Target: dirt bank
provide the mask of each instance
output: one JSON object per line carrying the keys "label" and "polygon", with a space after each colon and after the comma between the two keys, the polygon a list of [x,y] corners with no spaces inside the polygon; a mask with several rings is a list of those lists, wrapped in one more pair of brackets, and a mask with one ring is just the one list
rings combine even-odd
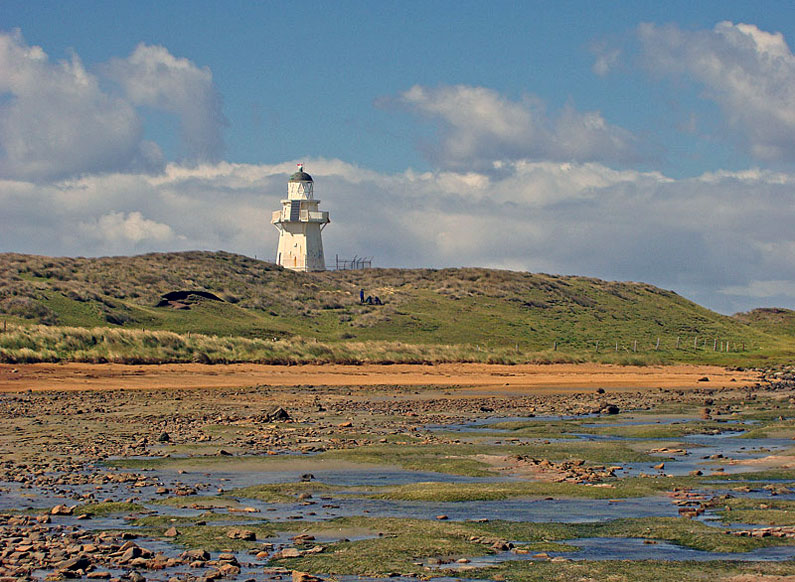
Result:
{"label": "dirt bank", "polygon": [[153,389],[225,388],[243,386],[340,386],[363,387],[379,385],[461,387],[474,394],[491,393],[558,393],[603,387],[614,390],[648,388],[684,389],[733,386],[737,387],[757,382],[760,376],[757,372],[732,372],[719,367],[682,365],[637,367],[590,364],[526,365],[445,364],[437,365],[319,365],[285,366],[248,364],[214,365],[189,364],[137,365],[65,363],[61,364],[28,364],[14,365],[0,364],[0,392],[60,390]]}

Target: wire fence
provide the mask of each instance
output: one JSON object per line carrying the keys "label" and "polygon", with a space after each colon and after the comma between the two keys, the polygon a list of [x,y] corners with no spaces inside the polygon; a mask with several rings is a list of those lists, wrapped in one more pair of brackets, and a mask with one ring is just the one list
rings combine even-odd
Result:
{"label": "wire fence", "polygon": [[[717,337],[711,337],[697,336],[690,338],[679,336],[666,338],[661,336],[651,340],[647,339],[642,340],[634,339],[628,341],[624,339],[618,341],[592,340],[585,342],[585,347],[598,353],[611,351],[629,353],[682,350],[695,351],[730,352],[736,353],[749,351],[752,347],[751,343],[744,340],[730,339],[724,339]],[[563,347],[576,345],[582,347],[582,342],[568,342],[564,340],[555,340],[552,346],[553,352]]]}

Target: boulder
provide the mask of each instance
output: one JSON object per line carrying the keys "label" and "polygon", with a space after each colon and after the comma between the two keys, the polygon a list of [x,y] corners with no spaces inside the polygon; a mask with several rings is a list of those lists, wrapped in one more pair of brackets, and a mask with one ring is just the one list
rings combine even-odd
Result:
{"label": "boulder", "polygon": [[266,415],[266,419],[268,422],[279,421],[283,421],[290,420],[291,418],[288,412],[284,408],[277,406],[270,410]]}
{"label": "boulder", "polygon": [[52,508],[50,512],[51,515],[72,515],[74,510],[74,506],[69,506],[61,504],[62,505],[57,505]]}
{"label": "boulder", "polygon": [[227,537],[233,539],[239,539],[247,541],[256,541],[256,534],[253,530],[234,528],[227,531]]}

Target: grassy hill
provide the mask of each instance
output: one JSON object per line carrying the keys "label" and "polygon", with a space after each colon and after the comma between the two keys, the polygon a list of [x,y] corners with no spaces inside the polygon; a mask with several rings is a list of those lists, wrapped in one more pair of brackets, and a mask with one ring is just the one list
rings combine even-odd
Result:
{"label": "grassy hill", "polygon": [[760,308],[747,312],[735,314],[733,317],[742,322],[773,335],[783,335],[795,337],[795,311],[787,309],[777,308]]}
{"label": "grassy hill", "polygon": [[[715,359],[721,351],[780,357],[793,353],[792,311],[786,327],[766,316],[726,317],[704,308],[673,293],[644,283],[602,281],[597,279],[472,268],[450,269],[386,269],[298,274],[259,260],[223,252],[185,252],[141,255],[136,257],[60,258],[0,253],[0,313],[8,323],[147,330],[264,339],[303,337],[328,343],[382,341],[421,344],[469,345],[473,350],[492,350],[594,352],[626,354],[653,352],[672,355],[676,359]],[[170,302],[161,301],[163,294],[177,291],[199,291],[213,294],[218,300],[194,296]],[[385,305],[362,305],[359,300],[359,290],[381,299]]]}

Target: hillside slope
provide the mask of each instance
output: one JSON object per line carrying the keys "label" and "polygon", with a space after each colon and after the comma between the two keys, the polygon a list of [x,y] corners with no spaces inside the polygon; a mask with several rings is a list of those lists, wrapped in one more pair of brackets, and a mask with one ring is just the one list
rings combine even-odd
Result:
{"label": "hillside slope", "polygon": [[751,311],[742,313],[737,313],[732,317],[738,320],[773,335],[786,336],[795,337],[795,311],[787,309],[777,308],[758,308]]}
{"label": "hillside slope", "polygon": [[[353,340],[387,340],[413,343],[466,344],[488,347],[509,346],[541,351],[552,348],[595,349],[597,340],[603,349],[650,350],[660,340],[660,349],[689,348],[711,350],[727,341],[732,350],[775,349],[792,341],[775,334],[775,327],[754,325],[755,321],[722,316],[668,291],[643,283],[609,282],[596,279],[471,268],[431,270],[378,269],[319,273],[296,273],[239,254],[194,252],[148,254],[134,257],[60,258],[0,253],[0,312],[10,323],[37,323],[86,327],[103,326],[265,338],[299,335],[325,341]],[[164,294],[176,291],[199,291],[213,294],[218,300],[190,295],[169,302],[160,300]],[[362,305],[359,300],[359,290],[381,299],[385,305]]]}

